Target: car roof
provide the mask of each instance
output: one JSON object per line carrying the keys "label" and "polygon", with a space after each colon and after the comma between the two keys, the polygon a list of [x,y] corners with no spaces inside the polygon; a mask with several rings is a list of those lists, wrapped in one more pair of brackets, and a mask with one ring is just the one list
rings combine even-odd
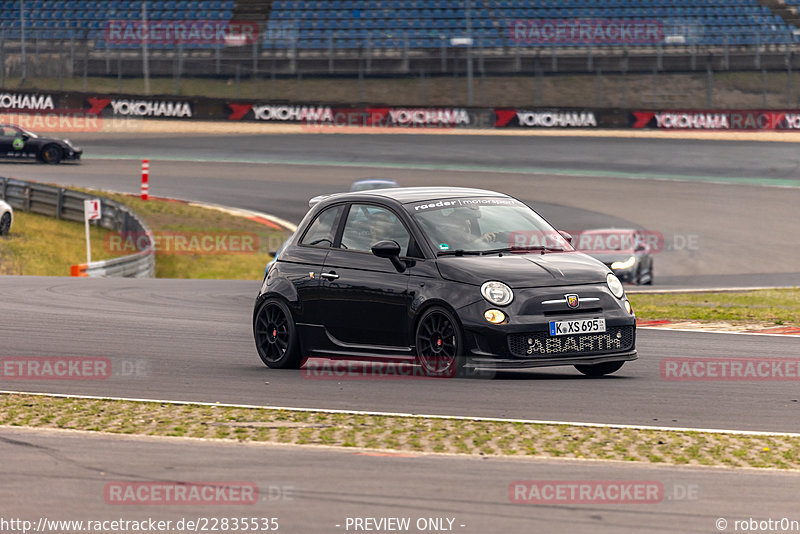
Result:
{"label": "car roof", "polygon": [[508,197],[508,195],[493,191],[472,188],[452,187],[401,187],[403,188],[380,189],[361,191],[357,192],[337,193],[324,198],[325,202],[332,199],[345,200],[350,197],[382,197],[392,199],[404,204],[430,200],[473,197]]}
{"label": "car roof", "polygon": [[364,179],[353,181],[353,185],[357,184],[372,183],[388,183],[397,184],[396,180],[392,179],[374,178]]}

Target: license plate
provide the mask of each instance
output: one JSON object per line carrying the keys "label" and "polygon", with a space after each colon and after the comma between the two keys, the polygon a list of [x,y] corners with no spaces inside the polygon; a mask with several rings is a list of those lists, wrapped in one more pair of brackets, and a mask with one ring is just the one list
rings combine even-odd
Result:
{"label": "license plate", "polygon": [[586,319],[562,321],[550,321],[549,324],[551,336],[571,335],[589,333],[602,333],[606,331],[605,318],[593,318],[591,319]]}

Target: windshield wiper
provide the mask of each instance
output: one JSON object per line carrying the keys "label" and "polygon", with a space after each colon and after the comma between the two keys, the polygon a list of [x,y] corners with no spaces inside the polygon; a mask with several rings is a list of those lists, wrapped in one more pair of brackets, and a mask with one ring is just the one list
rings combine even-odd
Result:
{"label": "windshield wiper", "polygon": [[457,249],[455,250],[441,251],[436,254],[439,256],[452,256],[477,255],[481,255],[484,251],[470,250],[466,251],[462,249]]}
{"label": "windshield wiper", "polygon": [[519,252],[528,252],[532,251],[551,252],[566,252],[566,250],[562,248],[558,248],[542,246],[535,246],[509,247],[480,251],[485,255],[499,253],[512,252],[510,253]]}

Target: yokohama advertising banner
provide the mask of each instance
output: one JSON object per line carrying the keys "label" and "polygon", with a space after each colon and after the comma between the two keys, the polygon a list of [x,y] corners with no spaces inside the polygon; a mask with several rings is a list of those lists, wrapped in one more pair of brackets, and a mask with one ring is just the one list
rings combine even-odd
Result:
{"label": "yokohama advertising banner", "polygon": [[459,108],[398,107],[350,107],[326,105],[277,103],[262,103],[228,102],[226,105],[228,110],[227,119],[280,123],[298,123],[308,127],[360,127],[383,128],[491,128],[494,123],[491,110]]}
{"label": "yokohama advertising banner", "polygon": [[800,130],[800,110],[664,110],[660,111],[633,111],[630,118],[630,126],[635,129],[649,128],[654,129],[691,130]]}
{"label": "yokohama advertising banner", "polygon": [[598,128],[598,121],[596,113],[591,110],[547,109],[530,110],[518,109],[495,109],[495,128],[513,127],[528,128]]}
{"label": "yokohama advertising banner", "polygon": [[89,106],[89,112],[99,115],[133,118],[174,118],[189,119],[193,117],[193,107],[191,102],[185,100],[142,97],[114,96],[93,96],[86,99]]}

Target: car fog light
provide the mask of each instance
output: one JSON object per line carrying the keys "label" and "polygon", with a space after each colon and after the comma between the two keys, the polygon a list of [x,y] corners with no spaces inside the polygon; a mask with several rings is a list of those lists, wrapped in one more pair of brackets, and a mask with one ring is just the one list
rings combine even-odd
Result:
{"label": "car fog light", "polygon": [[626,300],[624,304],[626,310],[629,314],[633,314],[633,311],[630,303]]}
{"label": "car fog light", "polygon": [[487,321],[493,324],[499,324],[503,323],[506,319],[505,315],[502,311],[494,309],[489,310],[485,311],[484,316]]}

